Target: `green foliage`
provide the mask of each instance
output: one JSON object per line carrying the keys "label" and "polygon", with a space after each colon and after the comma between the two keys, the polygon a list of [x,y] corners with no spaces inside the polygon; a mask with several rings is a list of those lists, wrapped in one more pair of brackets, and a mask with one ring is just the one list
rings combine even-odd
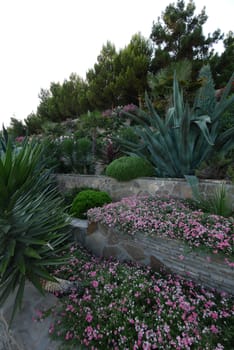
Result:
{"label": "green foliage", "polygon": [[132,127],[124,127],[120,129],[115,138],[116,143],[118,139],[123,139],[129,142],[133,142],[135,143],[139,142],[139,138],[134,131],[134,128]]}
{"label": "green foliage", "polygon": [[58,148],[60,152],[58,162],[59,160],[59,171],[67,173],[71,172],[74,173],[86,174],[90,174],[94,172],[94,161],[92,153],[92,145],[91,141],[87,138],[76,139],[71,137],[67,138],[64,138],[62,141],[56,142]]}
{"label": "green foliage", "polygon": [[87,95],[91,106],[91,111],[96,109],[103,110],[115,106],[131,103],[139,104],[139,98],[147,88],[147,73],[149,69],[152,50],[149,40],[147,40],[138,33],[132,36],[130,43],[117,54],[115,46],[108,41],[106,45],[103,45],[102,49],[93,68],[89,70],[86,76],[89,86]]}
{"label": "green foliage", "polygon": [[217,102],[215,96],[215,92],[210,72],[209,66],[205,66],[200,73],[200,78],[203,83],[196,96],[194,106],[192,109],[183,100],[183,95],[179,88],[178,82],[175,74],[173,84],[173,103],[172,107],[168,109],[166,118],[162,119],[158,114],[148,96],[146,94],[146,103],[149,113],[141,111],[138,117],[132,116],[133,119],[138,120],[140,126],[135,127],[135,131],[141,140],[141,145],[130,142],[123,142],[129,154],[135,154],[148,160],[154,165],[159,176],[178,177],[194,174],[195,170],[199,167],[201,163],[211,157],[213,153],[227,154],[234,146],[234,127],[220,133],[220,121],[224,112],[234,105],[234,96],[228,96],[234,79],[234,73],[225,88],[221,99]]}
{"label": "green foliage", "polygon": [[99,143],[97,148],[98,150],[98,159],[104,166],[110,164],[112,161],[120,156],[120,150],[118,145],[114,142],[113,142],[109,139],[105,139],[103,142]]}
{"label": "green foliage", "polygon": [[87,72],[86,77],[89,86],[87,96],[92,109],[93,110],[97,109],[102,110],[108,108],[112,105],[116,105],[117,100],[114,91],[114,87],[116,76],[116,71],[115,60],[117,55],[115,46],[109,41],[107,41],[106,45],[103,45],[102,49],[97,59],[97,63],[94,64],[94,68],[91,69]]}
{"label": "green foliage", "polygon": [[227,175],[232,182],[233,184],[234,182],[234,165],[232,164],[233,165],[229,165],[227,169]]}
{"label": "green foliage", "polygon": [[[67,208],[65,209],[70,211],[74,198],[82,191],[89,190],[93,190],[93,188],[85,187],[75,187],[70,189],[69,189],[62,193],[62,195],[65,207]],[[96,191],[99,191],[97,188]]]}
{"label": "green foliage", "polygon": [[[234,103],[233,106],[224,113],[221,119],[221,130],[224,131],[225,131],[233,127],[234,127]],[[234,83],[233,85],[233,91],[234,89]]]}
{"label": "green foliage", "polygon": [[27,133],[28,135],[32,135],[39,134],[43,132],[43,130],[42,126],[44,122],[45,124],[45,120],[34,113],[29,114],[25,120],[25,124],[27,129]]}
{"label": "green foliage", "polygon": [[23,122],[15,118],[11,118],[11,120],[10,125],[8,129],[8,133],[14,138],[16,138],[20,136],[25,136],[26,134],[26,128]]}
{"label": "green foliage", "polygon": [[225,157],[221,154],[214,154],[211,159],[209,159],[201,164],[199,168],[195,171],[195,175],[199,178],[208,179],[226,179],[226,180],[230,179],[230,174],[228,173],[234,165],[234,158],[231,151]]}
{"label": "green foliage", "polygon": [[89,104],[86,96],[88,87],[86,82],[74,73],[70,75],[69,80],[64,80],[63,84],[52,82],[49,90],[41,89],[39,96],[40,101],[39,105],[37,109],[37,116],[43,119],[47,120],[51,122],[60,122],[65,120],[69,118],[76,118],[81,114],[86,112],[89,108]]}
{"label": "green foliage", "polygon": [[147,73],[149,70],[152,53],[152,48],[149,40],[146,40],[140,33],[136,33],[138,34],[133,35],[129,44],[123,49],[119,53],[116,59],[117,65],[119,69],[116,79],[114,90],[117,97],[118,95],[118,104],[125,105],[123,104],[133,103],[139,105],[140,98],[148,88],[147,81]]}
{"label": "green foliage", "polygon": [[[217,52],[209,61],[211,67],[216,86],[217,89],[221,89],[225,86],[226,82],[234,70],[234,32],[230,30],[223,41],[224,49],[220,56]],[[233,87],[233,93],[234,91],[234,85]]]}
{"label": "green foliage", "polygon": [[206,194],[202,193],[199,189],[199,182],[197,176],[185,176],[187,181],[192,188],[193,196],[193,201],[196,207],[208,213],[228,217],[232,215],[233,211],[229,196],[228,196],[224,182],[211,194]]}
{"label": "green foliage", "polygon": [[13,318],[16,312],[21,306],[24,290],[26,280],[31,281],[38,290],[43,293],[40,279],[55,280],[48,272],[47,266],[64,262],[60,257],[60,253],[64,249],[65,243],[68,237],[68,226],[69,222],[67,217],[63,211],[62,201],[58,194],[55,184],[52,180],[50,172],[45,170],[45,165],[42,159],[42,146],[38,144],[30,143],[26,141],[22,144],[20,149],[14,148],[9,139],[5,142],[6,146],[5,151],[2,151],[0,157],[0,292],[0,305],[2,305],[10,294],[16,291],[14,307],[12,317]]}
{"label": "green foliage", "polygon": [[77,196],[74,198],[71,209],[71,215],[82,219],[87,219],[87,211],[92,208],[96,207],[100,207],[112,201],[110,197],[107,193],[103,191],[91,190],[85,190],[80,192],[79,192]]}
{"label": "green foliage", "polygon": [[118,180],[119,181],[127,181],[140,177],[150,177],[155,175],[155,173],[154,169],[150,163],[146,160],[142,158],[135,156],[130,157],[128,156],[124,156],[115,160],[107,166],[106,171],[106,175],[114,178]]}
{"label": "green foliage", "polygon": [[194,78],[204,62],[212,55],[212,45],[218,42],[222,37],[220,30],[217,30],[206,38],[203,32],[203,26],[206,22],[208,17],[205,12],[205,8],[203,8],[200,14],[195,15],[196,3],[192,0],[185,4],[185,0],[177,0],[176,4],[172,3],[168,5],[162,15],[153,26],[151,34],[151,38],[155,45],[154,56],[151,63],[151,71],[155,73],[171,64],[171,62],[176,62],[187,59],[193,63],[192,70],[193,68],[192,77]]}
{"label": "green foliage", "polygon": [[199,81],[194,81],[192,78],[192,62],[187,59],[184,59],[173,63],[173,61],[164,68],[162,68],[155,74],[149,72],[147,77],[150,90],[150,96],[152,97],[156,110],[161,113],[165,113],[166,109],[169,107],[172,93],[173,87],[174,72],[176,72],[177,79],[180,85],[183,89],[184,96],[189,102],[193,100],[195,92],[201,85]]}

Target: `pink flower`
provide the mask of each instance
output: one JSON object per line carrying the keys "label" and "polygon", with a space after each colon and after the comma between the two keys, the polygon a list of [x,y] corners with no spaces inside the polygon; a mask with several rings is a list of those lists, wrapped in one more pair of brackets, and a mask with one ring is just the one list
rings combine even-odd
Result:
{"label": "pink flower", "polygon": [[91,277],[95,277],[96,275],[96,271],[91,271],[90,274]]}
{"label": "pink flower", "polygon": [[65,340],[68,340],[73,338],[73,336],[72,332],[68,331],[67,332],[65,336]]}
{"label": "pink flower", "polygon": [[90,323],[91,321],[92,323],[93,317],[90,313],[87,313],[85,320]]}
{"label": "pink flower", "polygon": [[160,288],[156,285],[154,287],[154,291],[159,292],[160,292]]}
{"label": "pink flower", "polygon": [[92,282],[92,286],[95,288],[97,288],[99,284],[99,282],[95,280],[93,281]]}
{"label": "pink flower", "polygon": [[211,332],[215,334],[219,333],[219,332],[218,328],[214,325],[211,325],[210,328]]}
{"label": "pink flower", "polygon": [[212,312],[211,315],[212,319],[216,320],[217,318],[218,320],[218,313],[216,312]]}
{"label": "pink flower", "polygon": [[234,267],[234,262],[231,262],[226,258],[224,259],[228,266],[232,268]]}

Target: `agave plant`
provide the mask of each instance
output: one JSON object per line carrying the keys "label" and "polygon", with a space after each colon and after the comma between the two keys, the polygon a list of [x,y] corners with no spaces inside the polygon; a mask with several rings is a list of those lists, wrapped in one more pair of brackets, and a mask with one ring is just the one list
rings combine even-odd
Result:
{"label": "agave plant", "polygon": [[140,124],[135,129],[136,134],[141,138],[141,145],[122,140],[123,145],[126,147],[128,155],[134,154],[146,158],[155,166],[158,176],[177,177],[184,177],[184,175],[192,175],[202,162],[211,157],[214,152],[219,152],[225,154],[234,147],[234,126],[224,132],[220,132],[220,121],[224,112],[234,104],[234,96],[228,96],[234,79],[234,73],[225,88],[220,101],[216,101],[214,88],[209,66],[206,66],[201,70],[199,78],[203,80],[203,84],[196,96],[193,108],[189,107],[188,103],[184,103],[182,91],[181,92],[175,73],[173,84],[173,106],[169,108],[165,118],[160,117],[146,93],[145,100],[149,113],[139,110],[138,117],[128,114]]}
{"label": "agave plant", "polygon": [[10,140],[7,140],[2,137],[0,157],[0,305],[3,304],[11,293],[15,292],[15,299],[11,321],[16,312],[21,306],[26,280],[30,280],[38,290],[43,293],[42,280],[56,281],[49,273],[48,266],[65,262],[61,258],[61,252],[64,248],[69,232],[68,227],[69,221],[63,211],[62,201],[58,195],[54,184],[51,179],[49,171],[45,171],[43,162],[41,161],[42,155],[42,149],[41,145],[24,142],[20,149],[14,148]]}

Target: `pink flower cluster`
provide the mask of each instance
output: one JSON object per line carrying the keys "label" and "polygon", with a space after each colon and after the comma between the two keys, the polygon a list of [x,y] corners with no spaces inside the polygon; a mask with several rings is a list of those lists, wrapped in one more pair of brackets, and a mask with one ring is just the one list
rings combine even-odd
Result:
{"label": "pink flower cluster", "polygon": [[[85,282],[85,292],[81,297],[74,292],[67,297],[61,299],[60,308],[56,310],[56,314],[51,333],[52,339],[58,339],[65,345],[66,349],[79,347],[81,343],[88,349],[114,349],[118,350],[143,349],[169,349],[184,350],[195,349],[232,350],[232,335],[234,320],[234,298],[224,293],[218,294],[212,290],[207,290],[191,281],[186,280],[179,276],[168,275],[162,276],[154,272],[148,267],[143,267],[133,263],[121,263],[117,261],[98,259],[90,255],[84,250],[79,247],[71,253],[71,262],[57,269],[55,274],[60,277],[81,280]],[[73,265],[73,272],[69,271]]]}
{"label": "pink flower cluster", "polygon": [[199,247],[204,246],[215,253],[220,252],[230,256],[233,255],[234,241],[234,218],[226,218],[216,215],[210,215],[199,210],[193,210],[183,201],[170,198],[164,200],[154,196],[143,196],[137,197],[133,197],[123,198],[121,201],[109,204],[103,207],[90,209],[88,212],[88,217],[90,221],[99,222],[122,232],[132,235],[139,232],[152,236],[156,235],[173,239],[178,239],[184,241],[192,247]]}

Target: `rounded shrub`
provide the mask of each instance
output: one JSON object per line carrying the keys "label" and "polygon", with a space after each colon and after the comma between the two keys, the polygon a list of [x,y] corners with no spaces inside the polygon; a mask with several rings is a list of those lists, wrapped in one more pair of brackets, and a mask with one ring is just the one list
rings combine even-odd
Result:
{"label": "rounded shrub", "polygon": [[115,160],[107,166],[106,171],[106,175],[114,178],[118,180],[119,181],[127,181],[140,177],[150,177],[155,176],[155,171],[152,165],[146,160],[137,156],[124,156]]}
{"label": "rounded shrub", "polygon": [[111,197],[107,193],[103,191],[91,190],[86,190],[79,192],[73,201],[70,212],[72,216],[82,219],[87,219],[87,211],[92,208],[96,207],[100,207],[112,201]]}
{"label": "rounded shrub", "polygon": [[[70,189],[69,189],[65,191],[62,193],[62,197],[64,202],[65,208],[65,210],[70,212],[72,204],[74,199],[78,194],[79,193],[86,190],[95,190],[94,189],[90,187],[75,187]],[[96,191],[100,191],[97,189],[95,189]]]}

